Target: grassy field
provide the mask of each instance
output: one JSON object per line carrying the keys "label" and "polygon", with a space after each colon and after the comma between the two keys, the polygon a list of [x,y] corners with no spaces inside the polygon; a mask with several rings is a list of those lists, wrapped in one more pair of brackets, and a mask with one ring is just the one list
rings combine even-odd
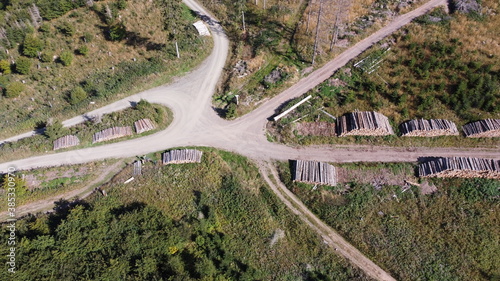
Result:
{"label": "grassy field", "polygon": [[499,31],[500,21],[490,13],[497,6],[493,1],[483,1],[483,14],[480,18],[458,14],[448,15],[439,8],[430,14],[422,17],[366,52],[362,56],[341,69],[329,79],[310,92],[314,97],[309,103],[304,105],[272,127],[277,134],[277,138],[290,143],[312,144],[321,143],[344,143],[353,141],[364,144],[415,146],[484,146],[495,147],[500,144],[498,139],[469,140],[461,137],[417,138],[366,138],[362,137],[341,139],[334,138],[298,136],[291,122],[301,118],[300,122],[327,121],[334,121],[319,110],[323,110],[334,116],[339,116],[355,110],[377,111],[387,116],[397,134],[399,124],[410,119],[420,118],[431,119],[447,119],[456,123],[458,128],[467,123],[486,118],[500,118],[500,81],[498,77],[500,62],[494,51],[500,51],[492,36]]}
{"label": "grassy field", "polygon": [[500,232],[497,226],[500,216],[500,182],[495,180],[475,179],[432,179],[428,182],[437,187],[437,191],[431,194],[423,195],[419,187],[404,185],[404,180],[418,182],[414,178],[414,165],[407,163],[334,165],[350,176],[341,180],[336,187],[321,186],[314,190],[312,185],[291,182],[290,170],[287,163],[279,163],[280,176],[287,186],[313,211],[324,221],[334,228],[355,246],[399,280],[498,280],[500,273],[496,265],[500,262],[499,247]]}
{"label": "grassy field", "polygon": [[[369,280],[331,251],[317,235],[286,209],[259,176],[257,168],[245,158],[226,152],[203,148],[202,163],[162,166],[147,162],[143,167],[143,174],[128,184],[122,183],[131,176],[131,168],[127,168],[114,177],[112,181],[103,187],[109,196],[97,195],[72,207],[60,207],[58,213],[29,218],[17,222],[18,241],[23,241],[16,254],[19,259],[17,277],[72,279],[81,276],[88,279],[152,280],[161,278],[175,280]],[[3,246],[1,258],[4,263],[6,250]],[[6,233],[0,239],[5,240]]]}
{"label": "grassy field", "polygon": [[[70,1],[62,0],[52,6],[43,6],[41,1],[36,2],[43,20],[35,25],[33,22],[18,26],[14,21],[31,22],[28,11],[31,7],[31,1],[24,0],[15,2],[0,10],[0,18],[4,18],[0,25],[7,32],[0,37],[0,87],[5,89],[0,101],[2,124],[0,124],[0,139],[30,130],[46,123],[49,118],[63,120],[94,109],[134,93],[169,82],[172,77],[190,70],[203,60],[209,53],[213,44],[211,39],[198,36],[192,24],[196,19],[186,6],[177,1],[165,1],[175,3],[171,8],[176,10],[175,29],[183,31],[171,38],[172,27],[166,27],[162,10],[157,1],[142,1],[118,0],[96,1],[90,8],[84,5],[85,1]],[[181,58],[176,59],[174,39],[179,43]],[[52,15],[52,9],[58,9],[58,5],[68,7]],[[83,93],[76,97],[71,96],[76,89],[83,89]],[[26,69],[17,67],[23,63],[27,63]],[[69,61],[62,60],[69,56]],[[5,69],[1,66],[5,63]]]}
{"label": "grassy field", "polygon": [[[107,144],[149,135],[164,129],[173,121],[173,115],[170,109],[162,106],[142,101],[144,106],[127,109],[102,116],[100,121],[90,121],[68,128],[62,128],[57,131],[58,138],[69,134],[74,135],[81,141],[79,145],[55,151],[53,149],[53,142],[55,138],[46,135],[37,135],[14,142],[10,143],[6,143],[0,146],[0,161],[9,161],[37,155],[52,153]],[[123,126],[132,126],[133,135],[113,140],[92,144],[93,134],[102,130],[113,127],[120,127]],[[157,127],[153,130],[139,134],[135,133],[134,122],[144,118],[149,118]]]}

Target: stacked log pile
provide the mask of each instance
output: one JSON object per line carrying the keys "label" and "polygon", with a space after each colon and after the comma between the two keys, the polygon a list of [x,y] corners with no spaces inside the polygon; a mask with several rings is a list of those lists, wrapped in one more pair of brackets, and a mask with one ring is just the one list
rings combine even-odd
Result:
{"label": "stacked log pile", "polygon": [[154,124],[150,119],[146,118],[147,119],[141,119],[135,122],[134,121],[134,126],[137,133],[140,134],[144,132],[149,131],[155,129],[156,126]]}
{"label": "stacked log pile", "polygon": [[142,162],[140,161],[135,161],[133,164],[133,176],[143,175],[142,174]]}
{"label": "stacked log pile", "polygon": [[297,123],[296,128],[299,134],[305,136],[332,136],[330,137],[336,136],[336,128],[335,123],[325,122],[303,122],[298,124]]}
{"label": "stacked log pile", "polygon": [[369,111],[361,112],[357,111],[357,112],[348,113],[340,117],[337,121],[338,134],[341,138],[343,136],[354,135],[377,136],[391,135],[394,134],[393,130],[391,126],[387,117],[377,112],[367,112]]}
{"label": "stacked log pile", "polygon": [[188,149],[184,149],[180,150],[173,150],[163,153],[163,164],[165,165],[170,164],[193,163],[199,163],[201,162],[202,152],[198,150]]}
{"label": "stacked log pile", "polygon": [[293,181],[303,182],[308,183],[317,184],[332,185],[332,186],[337,184],[337,176],[335,167],[326,163],[321,162],[309,161],[295,160],[294,170],[293,177]]}
{"label": "stacked log pile", "polygon": [[500,119],[486,119],[467,124],[463,126],[463,130],[467,138],[468,137],[474,138],[485,137],[500,137]]}
{"label": "stacked log pile", "polygon": [[400,131],[402,132],[402,136],[408,136],[429,137],[449,135],[459,135],[458,129],[454,123],[450,121],[442,119],[433,119],[429,120],[421,119],[416,119],[405,122],[400,125]]}
{"label": "stacked log pile", "polygon": [[500,160],[476,158],[460,157],[451,157],[447,158],[440,158],[424,163],[419,164],[419,177],[454,177],[471,178],[476,177],[496,179],[500,179]]}
{"label": "stacked log pile", "polygon": [[93,136],[93,143],[96,143],[110,140],[126,136],[132,135],[132,128],[129,126],[125,127],[115,127],[106,129],[96,133]]}
{"label": "stacked log pile", "polygon": [[75,146],[80,144],[79,138],[73,135],[68,135],[57,139],[53,142],[53,150],[56,150],[69,147]]}

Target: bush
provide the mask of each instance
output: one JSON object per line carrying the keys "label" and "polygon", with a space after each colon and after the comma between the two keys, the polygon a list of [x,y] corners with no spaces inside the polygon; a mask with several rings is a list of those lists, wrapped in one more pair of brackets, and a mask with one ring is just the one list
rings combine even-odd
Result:
{"label": "bush", "polygon": [[87,42],[92,42],[93,38],[94,38],[93,34],[89,33],[90,32],[85,32],[82,38],[83,41],[89,43]]}
{"label": "bush", "polygon": [[231,102],[227,107],[225,115],[226,118],[231,119],[229,118],[234,118],[236,116],[236,112],[237,106],[235,103]]}
{"label": "bush", "polygon": [[19,57],[16,62],[15,67],[16,72],[20,74],[29,74],[31,68],[32,62],[29,58],[21,57]]}
{"label": "bush", "polygon": [[119,41],[123,39],[125,37],[126,33],[126,29],[123,23],[118,23],[114,24],[109,27],[109,36],[110,40],[115,41]]}
{"label": "bush", "polygon": [[116,2],[116,6],[119,10],[123,10],[127,8],[127,0],[118,0],[117,4]]}
{"label": "bush", "polygon": [[11,98],[17,97],[21,94],[25,87],[24,84],[23,84],[19,82],[13,82],[7,85],[5,93],[6,97]]}
{"label": "bush", "polygon": [[79,103],[86,99],[87,98],[87,94],[84,89],[80,87],[76,87],[70,92],[69,96],[69,100],[70,104],[74,105]]}
{"label": "bush", "polygon": [[71,23],[67,22],[63,22],[56,28],[64,35],[70,37],[74,35],[75,33],[75,28]]}
{"label": "bush", "polygon": [[2,72],[4,74],[10,74],[11,72],[11,67],[9,61],[5,60],[0,60],[0,72]]}
{"label": "bush", "polygon": [[84,6],[86,1],[59,0],[38,0],[37,5],[40,9],[41,15],[43,18],[49,20],[60,17],[69,11],[78,7]]}
{"label": "bush", "polygon": [[49,125],[46,126],[46,130],[44,131],[44,135],[48,137],[52,141],[57,139],[69,133],[67,128],[64,128],[61,122],[59,121],[55,121],[53,124]]}
{"label": "bush", "polygon": [[39,31],[43,33],[49,33],[51,30],[51,25],[48,23],[44,23],[39,27]]}
{"label": "bush", "polygon": [[90,49],[86,46],[84,45],[82,46],[77,49],[77,53],[81,55],[86,56],[88,54],[89,50]]}
{"label": "bush", "polygon": [[60,56],[60,58],[59,58],[61,62],[64,66],[68,66],[72,63],[74,56],[70,51],[64,51]]}
{"label": "bush", "polygon": [[51,62],[55,59],[53,59],[54,53],[51,51],[46,51],[42,53],[40,58],[42,62]]}
{"label": "bush", "polygon": [[22,53],[23,55],[31,58],[36,57],[37,57],[39,53],[43,50],[43,45],[44,47],[43,41],[39,39],[32,35],[26,35],[22,45]]}

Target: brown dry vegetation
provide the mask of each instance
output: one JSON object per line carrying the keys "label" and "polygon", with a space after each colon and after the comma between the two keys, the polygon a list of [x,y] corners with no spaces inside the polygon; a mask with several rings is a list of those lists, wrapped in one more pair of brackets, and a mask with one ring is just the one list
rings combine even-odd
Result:
{"label": "brown dry vegetation", "polygon": [[[292,127],[288,123],[308,114],[302,121],[334,121],[317,110],[321,108],[336,117],[355,110],[368,111],[375,110],[389,117],[395,130],[402,121],[415,118],[436,119],[446,119],[456,123],[460,132],[462,125],[475,120],[500,117],[498,91],[491,91],[485,99],[486,88],[475,89],[475,81],[470,77],[493,80],[490,85],[498,88],[498,82],[494,80],[499,71],[500,60],[496,54],[500,51],[500,42],[495,34],[500,33],[500,20],[496,15],[499,4],[494,1],[484,1],[482,15],[477,17],[458,14],[448,16],[438,9],[431,16],[442,18],[440,22],[432,23],[424,16],[371,49],[353,62],[337,72],[334,76],[311,92],[319,95],[282,120],[280,124],[275,124],[273,130],[281,131],[281,136],[276,138],[286,142],[297,142],[301,144],[333,143],[340,144],[354,141],[365,144],[413,146],[485,146],[496,147],[500,144],[498,138],[474,140],[467,139],[462,136],[455,136],[431,138],[365,138],[361,137],[345,139],[295,135]],[[381,56],[382,61],[373,73],[369,74],[352,65],[366,58],[380,56],[388,47],[392,49]],[[450,51],[445,55],[432,52],[432,45],[445,45]],[[420,72],[425,63],[437,59],[428,72]],[[465,96],[460,95],[458,90],[465,79],[467,88]],[[413,68],[412,61],[419,51],[423,53]],[[443,62],[459,65],[459,68],[443,67]]]}

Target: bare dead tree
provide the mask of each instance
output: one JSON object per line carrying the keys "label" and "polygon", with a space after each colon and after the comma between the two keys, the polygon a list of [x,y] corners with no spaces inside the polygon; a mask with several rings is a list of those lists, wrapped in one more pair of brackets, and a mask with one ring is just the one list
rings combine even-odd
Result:
{"label": "bare dead tree", "polygon": [[333,22],[332,29],[332,35],[330,43],[330,53],[333,49],[333,47],[336,43],[338,39],[338,36],[340,28],[345,24],[350,8],[350,2],[346,0],[337,0],[335,12],[334,11],[335,17],[335,21]]}
{"label": "bare dead tree", "polygon": [[245,17],[243,9],[242,12],[242,17],[243,27],[243,31],[246,32]]}
{"label": "bare dead tree", "polygon": [[339,28],[338,29],[339,14],[337,13],[335,20],[335,24],[333,26],[332,37],[330,43],[330,53],[333,49],[333,47],[337,40],[338,36]]}
{"label": "bare dead tree", "polygon": [[105,11],[106,9],[105,15],[108,20],[112,20],[113,19],[113,15],[111,10],[108,4],[105,5]]}
{"label": "bare dead tree", "polygon": [[35,5],[37,4],[34,4],[30,7],[28,7],[28,11],[30,15],[32,21],[32,25],[35,27],[38,27],[43,20],[40,14],[39,8]]}
{"label": "bare dead tree", "polygon": [[88,7],[92,7],[94,5],[94,1],[92,0],[87,0],[86,3],[87,8]]}
{"label": "bare dead tree", "polygon": [[308,15],[307,17],[306,30],[306,34],[308,34],[309,33],[310,19],[312,11],[312,9],[313,8],[309,7]]}
{"label": "bare dead tree", "polygon": [[319,39],[319,34],[321,22],[321,17],[323,6],[324,1],[322,0],[321,0],[318,14],[316,30],[316,34],[314,43],[312,60],[312,64],[316,63],[315,62],[316,53],[318,49]]}

